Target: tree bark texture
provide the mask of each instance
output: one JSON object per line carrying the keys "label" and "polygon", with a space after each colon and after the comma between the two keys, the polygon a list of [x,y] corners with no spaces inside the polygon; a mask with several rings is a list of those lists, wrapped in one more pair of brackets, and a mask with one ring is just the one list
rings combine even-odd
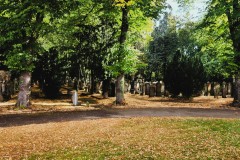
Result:
{"label": "tree bark texture", "polygon": [[[234,53],[235,53],[234,55],[235,63],[239,66],[238,71],[240,67],[240,35],[239,37],[240,29],[240,16],[239,12],[240,8],[240,4],[239,0],[233,0],[232,2],[222,1],[226,8],[226,14],[228,18],[228,21],[231,38],[233,43]],[[236,76],[234,88],[234,100],[233,104],[236,106],[240,106],[240,74],[239,70],[237,74],[236,72]],[[231,5],[228,4],[231,3]]]}
{"label": "tree bark texture", "polygon": [[18,97],[16,105],[16,107],[29,107],[30,105],[30,96],[31,90],[30,92],[31,86],[31,73],[29,72],[24,72],[20,75],[19,82],[19,90]]}
{"label": "tree bark texture", "polygon": [[234,95],[234,100],[233,105],[237,107],[240,107],[240,74],[238,74],[235,78],[234,88],[234,92],[233,97]]}
{"label": "tree bark texture", "polygon": [[[122,9],[122,21],[121,30],[121,34],[119,38],[120,47],[124,47],[123,46],[125,42],[127,37],[127,33],[129,28],[128,17],[128,11],[129,13],[127,6],[125,5]],[[119,75],[118,75],[116,83],[116,104],[119,105],[123,105],[125,104],[124,93],[124,73],[123,73]],[[118,55],[120,62],[124,57],[124,56],[121,52],[120,55]]]}
{"label": "tree bark texture", "polygon": [[122,74],[117,77],[116,86],[116,104],[119,105],[125,105],[126,103],[124,97],[124,74]]}

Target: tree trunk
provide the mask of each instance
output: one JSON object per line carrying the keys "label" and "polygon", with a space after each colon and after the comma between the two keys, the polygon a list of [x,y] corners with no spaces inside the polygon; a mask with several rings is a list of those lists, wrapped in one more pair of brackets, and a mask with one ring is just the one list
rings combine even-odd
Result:
{"label": "tree trunk", "polygon": [[[127,36],[127,33],[129,29],[128,17],[128,13],[129,11],[127,5],[125,5],[122,9],[122,16],[121,23],[122,21],[121,28],[121,33],[119,39],[120,47],[123,47],[124,43],[125,44]],[[119,105],[125,105],[124,92],[124,73],[118,75],[116,83],[116,104]],[[119,59],[119,61],[123,61],[122,60],[124,57],[125,59],[124,54],[120,53],[120,55],[118,55]],[[128,2],[128,0],[125,1]]]}
{"label": "tree trunk", "polygon": [[[233,0],[232,2],[224,1],[222,1],[226,8],[226,14],[228,18],[228,21],[231,38],[232,42],[233,42],[234,54],[235,63],[238,65],[238,71],[240,67],[240,35],[239,37],[240,29],[240,16],[239,12],[240,8],[240,4],[239,0]],[[234,100],[233,102],[234,106],[240,106],[240,75],[239,70],[237,74],[236,72],[236,76],[234,88]],[[230,6],[229,4],[230,2]]]}
{"label": "tree trunk", "polygon": [[240,74],[239,74],[235,77],[234,90],[234,94],[233,97],[234,95],[234,100],[233,105],[237,107],[240,107]]}
{"label": "tree trunk", "polygon": [[125,105],[124,92],[124,74],[122,74],[117,77],[116,86],[116,104],[119,105]]}
{"label": "tree trunk", "polygon": [[16,107],[25,107],[25,108],[30,106],[30,96],[31,90],[30,92],[31,84],[31,73],[29,72],[25,72],[21,73],[19,80],[19,90],[18,97],[16,105]]}

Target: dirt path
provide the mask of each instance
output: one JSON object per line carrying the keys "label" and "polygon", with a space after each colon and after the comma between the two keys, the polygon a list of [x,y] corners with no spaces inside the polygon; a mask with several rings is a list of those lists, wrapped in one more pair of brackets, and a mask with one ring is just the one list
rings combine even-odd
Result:
{"label": "dirt path", "polygon": [[215,109],[193,108],[137,108],[133,109],[108,109],[85,111],[76,111],[54,112],[38,113],[28,114],[30,113],[22,114],[16,114],[0,115],[0,127],[6,127],[19,126],[33,124],[42,124],[52,122],[58,122],[77,121],[89,119],[112,118],[119,118],[142,117],[198,117],[221,118],[240,118],[240,109],[230,110],[232,109]]}
{"label": "dirt path", "polygon": [[[70,99],[66,94],[61,99],[55,100],[49,100],[41,98],[32,98],[32,105],[30,109],[18,110],[13,109],[14,107],[15,99],[0,104],[0,127],[4,127],[19,126],[31,124],[44,124],[50,122],[59,122],[78,121],[88,119],[111,118],[147,117],[201,117],[224,118],[240,118],[240,108],[235,108],[230,106],[233,99],[231,98],[222,98],[216,99],[211,96],[206,97],[204,96],[196,97],[191,100],[175,99],[160,97],[152,97],[128,94],[125,95],[128,105],[123,107],[114,105],[115,97],[105,99],[104,100],[100,94],[90,95],[80,95],[79,100],[82,105],[77,107],[73,106]],[[82,104],[87,104],[87,103],[91,105],[88,108]]]}

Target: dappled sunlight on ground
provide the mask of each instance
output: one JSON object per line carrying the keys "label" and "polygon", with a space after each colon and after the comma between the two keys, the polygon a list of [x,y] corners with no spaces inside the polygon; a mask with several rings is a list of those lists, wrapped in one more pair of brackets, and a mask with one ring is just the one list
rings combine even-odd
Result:
{"label": "dappled sunlight on ground", "polygon": [[125,97],[127,104],[126,106],[115,106],[114,102],[115,98],[114,97],[106,99],[100,99],[101,95],[96,94],[92,96],[98,98],[98,103],[104,105],[105,107],[118,108],[151,108],[168,107],[172,107],[179,108],[177,107],[197,108],[230,108],[235,109],[230,106],[233,100],[232,98],[219,98],[217,99],[212,96],[204,96],[196,97],[190,100],[182,99],[177,99],[162,97],[153,97],[137,95],[127,93],[126,95],[125,93]]}
{"label": "dappled sunlight on ground", "polygon": [[31,108],[25,109],[17,109],[14,107],[16,100],[16,95],[9,101],[0,103],[0,114],[28,112],[37,112],[44,111],[42,112],[50,111],[85,110],[91,110],[113,108],[157,108],[166,107],[183,108],[181,107],[188,108],[203,108],[226,109],[224,108],[232,109],[236,109],[230,106],[233,100],[232,98],[219,98],[217,99],[212,96],[204,96],[196,97],[190,100],[182,99],[177,99],[162,97],[150,97],[146,95],[143,96],[136,94],[125,93],[125,98],[128,105],[122,106],[115,106],[115,97],[111,97],[104,99],[101,94],[97,94],[89,95],[83,91],[79,91],[79,96],[78,98],[79,102],[79,106],[73,106],[71,99],[71,95],[68,95],[66,90],[61,90],[62,94],[60,98],[53,100],[49,99],[45,99],[38,88],[32,88],[32,96],[31,101],[32,105]]}

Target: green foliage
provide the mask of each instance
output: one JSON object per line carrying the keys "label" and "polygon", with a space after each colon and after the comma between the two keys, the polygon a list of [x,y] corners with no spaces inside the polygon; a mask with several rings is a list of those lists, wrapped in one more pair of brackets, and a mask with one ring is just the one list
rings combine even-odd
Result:
{"label": "green foliage", "polygon": [[191,56],[185,54],[181,54],[179,50],[174,56],[172,60],[173,61],[168,62],[167,65],[166,72],[164,77],[164,81],[166,86],[166,89],[175,97],[182,93],[183,96],[188,98],[199,93],[203,88],[204,84],[206,80],[206,76],[203,65],[201,61],[198,57],[189,57]]}
{"label": "green foliage", "polygon": [[239,56],[240,50],[240,41],[239,37],[240,33],[239,26],[240,28],[239,18],[240,20],[239,10],[240,6],[240,2],[235,0],[213,0],[209,2],[208,8],[208,12],[200,26],[205,33],[201,36],[207,39],[208,44],[205,44],[205,50],[212,49],[213,52],[215,52],[215,56],[211,55],[212,59],[216,59],[217,63],[213,64],[213,66],[219,65],[213,68],[220,68],[218,74],[224,77],[231,77],[239,72],[240,60]]}
{"label": "green foliage", "polygon": [[[124,73],[127,74],[132,74],[137,72],[137,68],[138,69],[145,66],[144,63],[141,62],[138,57],[139,56],[142,54],[139,50],[133,49],[132,47],[128,46],[124,46],[116,45],[112,50],[112,56],[110,56],[108,60],[111,64],[112,65],[106,64],[104,64],[106,70],[112,74],[112,76],[116,77],[117,76]],[[120,55],[123,57],[120,57],[116,58],[115,55]]]}
{"label": "green foliage", "polygon": [[[51,23],[54,18],[60,18],[64,14],[70,10],[70,6],[74,4],[80,4],[75,1],[68,2],[59,0],[45,1],[32,1],[26,0],[17,2],[13,1],[8,1],[0,1],[0,34],[1,54],[7,55],[5,58],[6,62],[5,64],[11,69],[16,71],[19,70],[24,70],[31,71],[34,65],[34,59],[32,58],[44,51],[39,40],[43,36],[50,32],[52,28]],[[25,64],[21,63],[25,60]]]}
{"label": "green foliage", "polygon": [[38,61],[35,63],[36,67],[34,71],[33,72],[33,76],[34,80],[39,80],[42,90],[46,97],[51,99],[58,98],[59,94],[59,91],[64,81],[66,71],[65,68],[65,62],[60,56],[59,51],[55,48],[51,48],[48,52],[44,52],[42,55],[38,57]]}
{"label": "green foliage", "polygon": [[201,52],[197,53],[200,55],[208,76],[208,81],[221,81],[227,78],[232,77],[237,70],[237,66],[234,60],[234,55],[235,55],[232,41],[229,39],[230,33],[228,26],[228,19],[222,7],[220,7],[218,1],[217,3],[218,9],[214,9],[210,6],[208,13],[205,18],[200,24],[194,35],[197,43]]}
{"label": "green foliage", "polygon": [[162,80],[164,75],[165,75],[167,62],[172,59],[173,56],[176,51],[179,50],[184,53],[190,55],[195,55],[196,51],[195,46],[195,41],[193,40],[191,32],[193,32],[194,28],[194,24],[190,23],[191,22],[184,24],[185,25],[181,28],[177,28],[178,20],[177,22],[176,17],[175,17],[168,13],[165,13],[161,19],[159,20],[159,24],[155,26],[154,32],[152,33],[153,39],[150,43],[147,55],[148,60],[147,79],[152,80],[152,76],[154,72],[155,78],[154,76],[155,80]]}
{"label": "green foliage", "polygon": [[9,69],[14,70],[19,72],[24,71],[32,71],[34,68],[34,62],[33,64],[34,59],[33,54],[32,56],[29,52],[25,51],[22,50],[22,46],[20,45],[14,45],[14,47],[13,51],[6,56],[6,60],[4,64],[8,66]]}

